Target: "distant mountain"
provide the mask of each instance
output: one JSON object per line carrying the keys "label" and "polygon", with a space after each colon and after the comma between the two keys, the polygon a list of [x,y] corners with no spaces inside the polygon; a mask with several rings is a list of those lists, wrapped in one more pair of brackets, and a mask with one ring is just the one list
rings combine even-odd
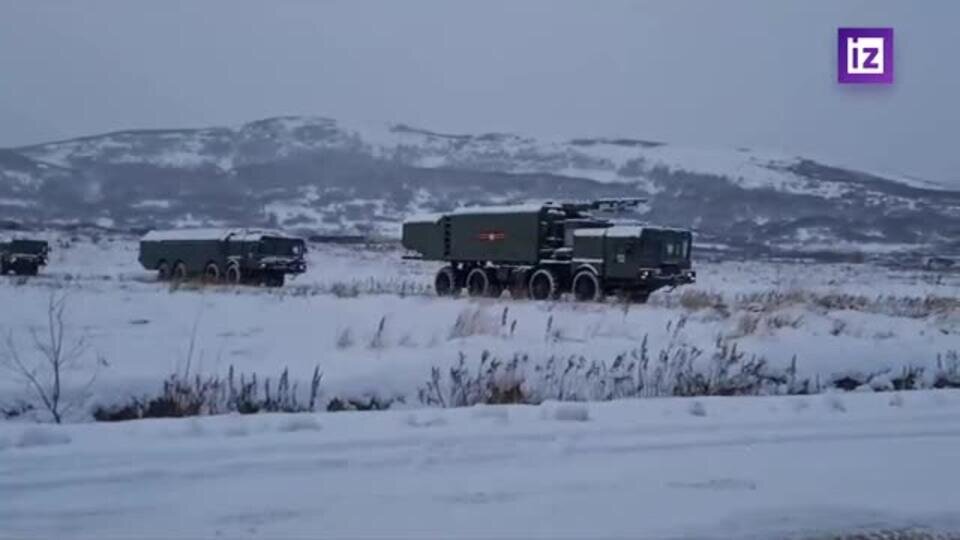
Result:
{"label": "distant mountain", "polygon": [[438,133],[403,125],[355,126],[317,117],[283,117],[257,121],[233,128],[124,131],[0,151],[0,217],[32,225],[85,222],[130,229],[195,225],[242,225],[275,226],[303,232],[397,234],[399,221],[413,213],[441,211],[464,205],[625,196],[646,196],[651,201],[638,217],[652,222],[696,228],[701,244],[743,250],[960,252],[960,193],[937,185],[834,167],[804,158],[747,150],[705,150],[635,139],[582,138],[557,143],[508,134],[459,135]]}

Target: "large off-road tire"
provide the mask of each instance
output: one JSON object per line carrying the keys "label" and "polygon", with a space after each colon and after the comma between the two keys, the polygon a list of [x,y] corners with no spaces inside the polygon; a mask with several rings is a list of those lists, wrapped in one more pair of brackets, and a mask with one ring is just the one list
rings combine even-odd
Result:
{"label": "large off-road tire", "polygon": [[206,283],[215,283],[219,282],[221,278],[221,274],[219,266],[214,262],[210,261],[212,262],[208,262],[204,268],[203,277],[203,281]]}
{"label": "large off-road tire", "polygon": [[466,287],[468,296],[473,297],[477,297],[486,296],[490,285],[489,277],[483,268],[474,268],[467,274],[466,281]]}
{"label": "large off-road tire", "polygon": [[230,263],[227,267],[225,273],[225,279],[226,283],[233,285],[237,285],[241,284],[243,280],[243,276],[239,264],[235,263]]}
{"label": "large off-road tire", "polygon": [[185,281],[188,277],[188,271],[186,265],[183,261],[177,261],[174,265],[172,270],[171,279],[178,281]]}
{"label": "large off-road tire", "polygon": [[530,298],[534,300],[554,300],[560,297],[559,279],[557,275],[549,269],[542,268],[535,271],[530,277],[528,289]]}
{"label": "large off-road tire", "polygon": [[488,269],[480,268],[474,268],[468,274],[466,280],[466,286],[469,296],[474,297],[488,297],[495,298],[500,296],[502,292],[502,287],[493,272]]}
{"label": "large off-road tire", "polygon": [[456,271],[451,266],[447,266],[440,269],[436,275],[434,283],[435,289],[438,296],[455,296],[459,294],[461,288],[458,282]]}
{"label": "large off-road tire", "polygon": [[598,301],[602,296],[602,287],[599,279],[594,272],[587,270],[581,270],[575,276],[572,283],[572,290],[575,300],[582,302],[587,302]]}
{"label": "large off-road tire", "polygon": [[171,279],[171,269],[170,265],[167,261],[163,260],[157,266],[157,277],[158,281],[166,281]]}

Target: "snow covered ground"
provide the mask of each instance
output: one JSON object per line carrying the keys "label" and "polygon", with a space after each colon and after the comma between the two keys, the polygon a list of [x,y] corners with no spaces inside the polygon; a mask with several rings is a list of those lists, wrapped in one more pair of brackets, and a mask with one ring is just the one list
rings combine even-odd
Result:
{"label": "snow covered ground", "polygon": [[[170,374],[224,375],[231,365],[240,373],[276,378],[285,367],[303,390],[316,366],[323,374],[321,392],[325,397],[404,398],[403,407],[420,407],[417,396],[435,366],[447,371],[463,355],[468,365],[477,365],[484,350],[500,360],[527,354],[531,365],[574,357],[611,365],[617,356],[635,354],[645,345],[654,359],[661,351],[700,348],[704,363],[712,356],[719,338],[751,356],[763,357],[773,369],[785,370],[796,357],[797,377],[826,383],[845,374],[889,373],[873,381],[880,390],[906,366],[923,367],[929,375],[958,361],[951,354],[960,349],[960,275],[919,272],[897,272],[866,265],[826,265],[735,263],[698,264],[700,284],[654,295],[648,305],[545,303],[509,300],[437,299],[429,290],[436,264],[401,260],[401,253],[390,247],[315,246],[310,253],[310,271],[281,290],[187,286],[174,290],[137,266],[135,240],[116,239],[55,241],[51,264],[36,280],[6,278],[0,281],[0,304],[17,308],[0,310],[0,325],[24,358],[37,361],[31,333],[45,327],[50,294],[67,295],[67,339],[83,337],[89,346],[86,361],[69,374],[64,391],[79,403],[71,420],[86,420],[94,406],[115,404],[156,392]],[[31,399],[32,393],[19,377],[0,377],[0,405]],[[89,388],[84,385],[96,369],[98,378]],[[97,369],[96,356],[107,362]]]}
{"label": "snow covered ground", "polygon": [[915,538],[893,535],[893,531],[942,533],[941,538],[960,530],[957,453],[960,443],[960,394],[950,391],[779,397],[632,400],[604,403],[482,407],[436,410],[205,417],[179,420],[146,420],[113,424],[38,425],[0,422],[0,537],[75,538],[374,538],[838,538],[838,534],[887,531],[885,538]]}
{"label": "snow covered ground", "polygon": [[[957,459],[960,448],[960,391],[880,392],[907,366],[923,367],[927,376],[960,363],[960,276],[855,265],[736,262],[698,264],[699,284],[653,295],[648,305],[545,303],[510,300],[437,299],[429,290],[436,264],[403,260],[392,246],[312,246],[309,272],[278,289],[162,285],[137,265],[135,239],[53,236],[52,262],[37,279],[0,279],[0,328],[23,360],[42,366],[32,335],[45,330],[51,293],[66,298],[67,341],[83,336],[87,356],[64,376],[65,401],[75,406],[61,426],[29,420],[50,420],[40,408],[0,425],[0,538],[271,537],[426,537],[825,538],[850,532],[907,531],[960,532]],[[781,373],[796,359],[797,377],[826,382],[844,374],[887,372],[855,392],[800,396],[668,398],[445,409],[425,406],[417,396],[437,366],[445,373],[460,360],[475,368],[486,351],[503,361],[522,353],[534,364],[582,357],[610,367],[620,355],[705,350],[698,363],[710,360],[718,339],[764,359]],[[229,368],[275,379],[285,367],[302,392],[316,366],[322,371],[321,405],[331,398],[404,398],[388,411],[241,415],[103,423],[89,422],[93,408],[155,395],[171,373],[222,377]],[[36,399],[22,379],[5,370],[0,378],[0,407]]]}

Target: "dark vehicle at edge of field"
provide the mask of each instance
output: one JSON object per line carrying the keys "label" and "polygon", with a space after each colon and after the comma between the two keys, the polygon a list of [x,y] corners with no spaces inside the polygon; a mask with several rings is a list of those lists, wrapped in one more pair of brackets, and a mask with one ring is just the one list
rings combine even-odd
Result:
{"label": "dark vehicle at edge of field", "polygon": [[213,229],[182,229],[165,231],[151,231],[141,238],[139,260],[144,269],[157,271],[159,280],[183,280],[199,278],[208,283],[225,282],[231,284],[262,284],[273,287],[283,286],[286,275],[303,273],[306,269],[305,259],[306,245],[302,239],[271,231],[237,229],[233,230]]}
{"label": "dark vehicle at edge of field", "polygon": [[49,244],[45,240],[15,239],[8,242],[0,242],[0,275],[5,275],[11,272],[17,275],[36,276],[40,267],[47,264],[49,252]]}
{"label": "dark vehicle at edge of field", "polygon": [[599,300],[609,295],[643,303],[654,290],[695,282],[696,275],[690,264],[692,234],[689,230],[636,224],[626,224],[593,215],[594,211],[619,211],[642,202],[638,199],[616,199],[581,203],[547,203],[539,205],[463,208],[449,213],[410,219],[403,224],[402,243],[405,248],[419,253],[418,259],[444,261],[449,263],[437,272],[434,285],[439,296],[455,295],[465,288],[470,296],[498,297],[506,288],[514,297],[530,297],[537,300],[555,299],[569,291],[580,301]]}

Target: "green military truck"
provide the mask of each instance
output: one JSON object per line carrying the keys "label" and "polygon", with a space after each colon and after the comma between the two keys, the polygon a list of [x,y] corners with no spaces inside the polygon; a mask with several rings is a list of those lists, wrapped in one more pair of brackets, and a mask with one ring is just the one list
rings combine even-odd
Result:
{"label": "green military truck", "polygon": [[286,275],[303,273],[306,269],[305,257],[306,245],[302,239],[288,236],[278,232],[239,229],[235,230],[211,229],[183,229],[148,232],[140,241],[139,263],[146,269],[156,271],[160,281],[175,280],[201,279],[207,283],[258,284],[274,287],[283,286]]}
{"label": "green military truck", "polygon": [[0,242],[0,275],[5,275],[11,272],[18,275],[36,276],[40,267],[47,264],[49,252],[48,242],[41,240],[15,239],[8,242]]}
{"label": "green military truck", "polygon": [[404,247],[419,254],[412,258],[447,262],[435,276],[435,290],[441,296],[458,295],[464,288],[470,296],[498,297],[506,288],[514,297],[528,297],[538,300],[555,299],[565,292],[571,292],[578,301],[594,301],[613,294],[632,301],[644,302],[654,290],[695,282],[695,273],[691,268],[692,232],[682,229],[620,223],[593,215],[602,211],[619,211],[642,202],[638,199],[598,200],[592,203],[547,203],[543,205],[465,208],[448,213],[410,219],[403,224],[402,241]]}

